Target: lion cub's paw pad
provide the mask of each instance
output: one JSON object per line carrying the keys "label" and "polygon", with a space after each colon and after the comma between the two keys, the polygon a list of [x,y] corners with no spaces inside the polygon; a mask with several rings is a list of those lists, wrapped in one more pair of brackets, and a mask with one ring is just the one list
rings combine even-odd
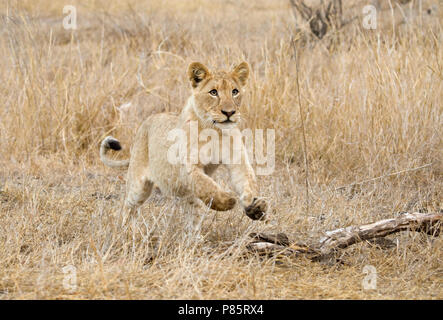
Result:
{"label": "lion cub's paw pad", "polygon": [[250,205],[245,208],[246,215],[253,220],[265,220],[265,214],[267,210],[267,204],[265,200],[261,198],[254,198],[254,199],[251,205]]}

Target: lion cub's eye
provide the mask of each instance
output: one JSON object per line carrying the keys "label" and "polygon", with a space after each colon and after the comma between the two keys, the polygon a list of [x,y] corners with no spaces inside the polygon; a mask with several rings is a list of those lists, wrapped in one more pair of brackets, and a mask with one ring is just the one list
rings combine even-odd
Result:
{"label": "lion cub's eye", "polygon": [[233,88],[232,93],[233,96],[237,96],[239,93],[238,89],[234,89]]}
{"label": "lion cub's eye", "polygon": [[216,89],[212,89],[212,90],[208,92],[213,96],[218,96],[218,93]]}

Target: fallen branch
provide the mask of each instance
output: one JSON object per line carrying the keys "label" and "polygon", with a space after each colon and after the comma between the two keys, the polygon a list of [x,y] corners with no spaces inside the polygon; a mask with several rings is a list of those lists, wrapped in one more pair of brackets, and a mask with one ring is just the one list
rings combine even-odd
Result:
{"label": "fallen branch", "polygon": [[440,235],[443,225],[443,213],[405,213],[395,218],[381,220],[373,223],[360,226],[351,226],[330,231],[325,232],[326,236],[320,239],[319,242],[311,245],[297,244],[291,244],[287,236],[281,233],[276,235],[260,233],[249,235],[254,239],[247,246],[248,251],[264,255],[280,255],[291,256],[304,255],[313,261],[317,261],[333,255],[339,250],[344,249],[358,242],[381,238],[394,233],[407,230],[419,232],[423,232],[429,235],[436,236]]}

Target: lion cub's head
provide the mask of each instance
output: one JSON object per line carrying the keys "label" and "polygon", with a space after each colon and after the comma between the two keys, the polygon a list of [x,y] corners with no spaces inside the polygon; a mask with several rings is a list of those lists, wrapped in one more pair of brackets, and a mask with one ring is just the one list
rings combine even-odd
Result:
{"label": "lion cub's head", "polygon": [[243,87],[246,83],[249,73],[249,67],[247,63],[243,62],[238,65],[230,72],[221,71],[212,73],[202,64],[198,62],[190,63],[188,70],[188,76],[192,86],[195,104],[194,109],[197,115],[205,126],[214,126],[223,129],[233,128],[237,125],[241,118],[239,109],[241,105]]}

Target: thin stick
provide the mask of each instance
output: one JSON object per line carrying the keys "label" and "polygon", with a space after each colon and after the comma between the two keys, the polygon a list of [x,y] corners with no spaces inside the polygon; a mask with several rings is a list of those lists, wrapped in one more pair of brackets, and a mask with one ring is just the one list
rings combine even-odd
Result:
{"label": "thin stick", "polygon": [[369,179],[364,180],[359,182],[351,183],[352,184],[342,186],[335,189],[335,191],[346,188],[351,186],[358,185],[369,182],[373,181],[387,177],[396,175],[401,174],[407,172],[413,171],[429,167],[433,164],[431,163],[424,165],[419,167],[407,169],[392,173]]}
{"label": "thin stick", "polygon": [[304,122],[304,114],[301,102],[300,90],[299,79],[299,72],[298,59],[297,52],[295,44],[295,42],[293,39],[292,43],[294,51],[295,64],[296,68],[296,74],[297,90],[299,106],[299,110],[301,121],[302,132],[304,152],[304,157],[306,176],[305,174],[306,194],[306,215],[308,215],[309,211],[309,175],[309,170],[307,154],[308,151],[307,148],[305,129]]}

